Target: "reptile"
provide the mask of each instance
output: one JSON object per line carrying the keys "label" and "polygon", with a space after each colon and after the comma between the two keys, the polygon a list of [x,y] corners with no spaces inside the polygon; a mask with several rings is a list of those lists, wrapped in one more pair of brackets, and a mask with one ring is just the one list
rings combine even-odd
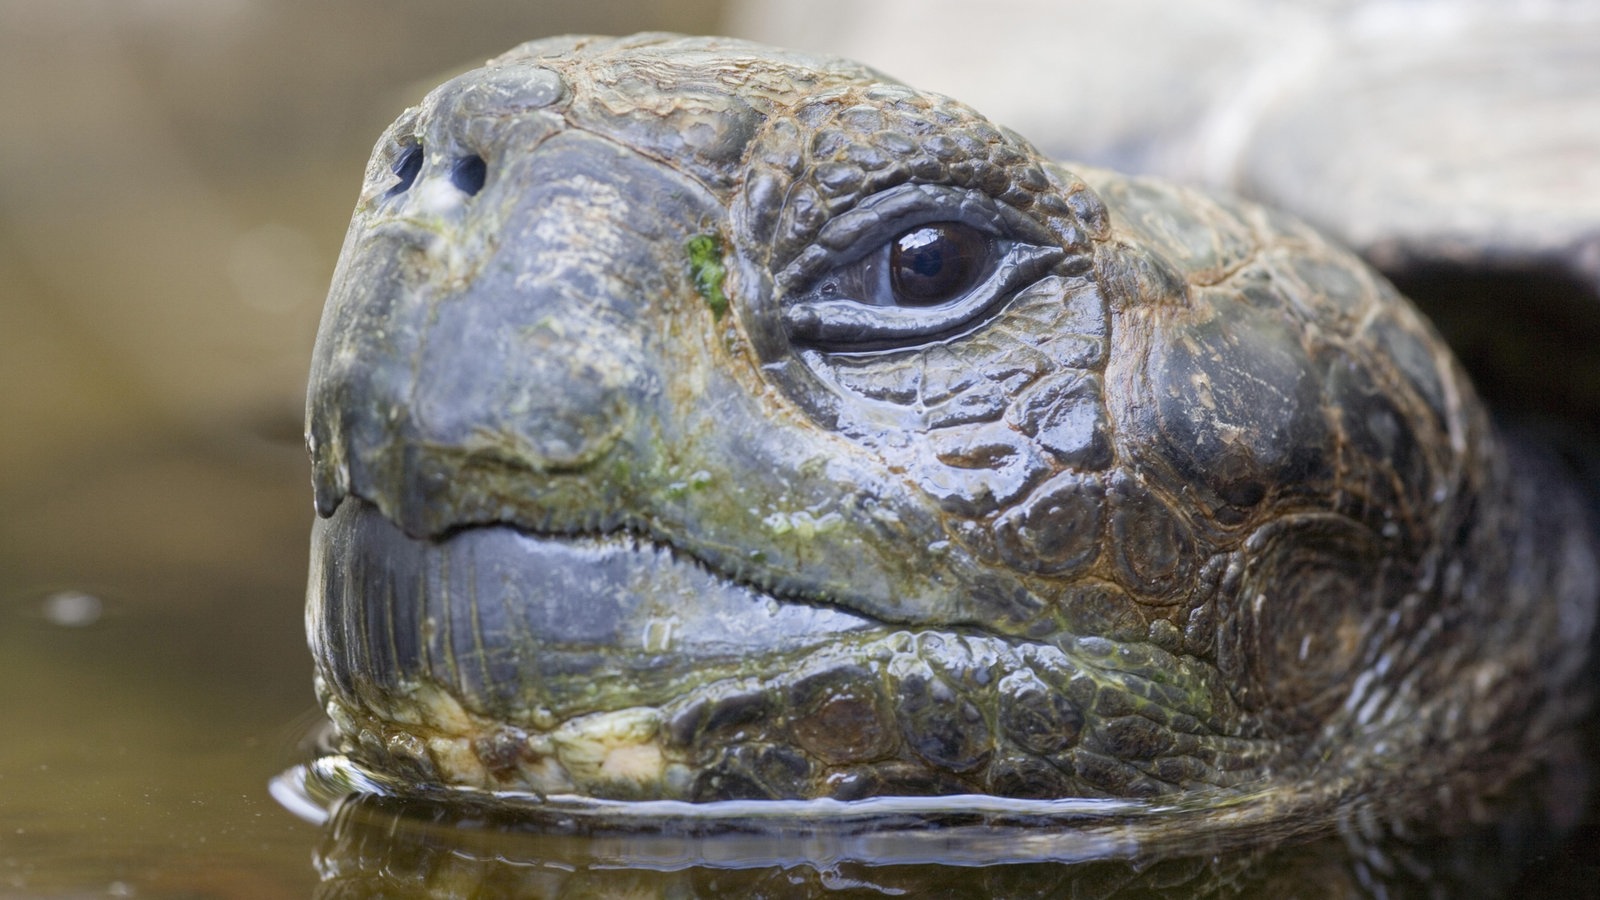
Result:
{"label": "reptile", "polygon": [[630,802],[987,795],[1014,798],[1133,798],[1315,831],[1356,815],[1392,827],[1473,817],[1547,762],[1589,700],[1585,676],[1600,575],[1585,498],[1547,450],[1497,426],[1436,331],[1379,274],[1293,217],[1229,196],[1045,159],[1023,138],[952,99],[912,89],[855,62],[725,39],[646,36],[535,40],[446,83],[390,126],[373,153],[318,333],[307,407],[316,505],[307,619],[318,689],[343,753],[400,784]]}

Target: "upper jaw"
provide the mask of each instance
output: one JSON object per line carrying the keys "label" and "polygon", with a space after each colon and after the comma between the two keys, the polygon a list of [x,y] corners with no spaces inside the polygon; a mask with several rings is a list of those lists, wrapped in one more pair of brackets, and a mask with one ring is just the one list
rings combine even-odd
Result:
{"label": "upper jaw", "polygon": [[468,527],[437,540],[410,538],[365,500],[347,499],[329,519],[318,521],[313,532],[312,641],[325,678],[342,691],[382,705],[407,684],[426,680],[446,687],[467,706],[501,719],[526,720],[536,709],[557,716],[626,705],[658,704],[716,673],[731,678],[765,668],[771,661],[864,633],[881,633],[886,626],[840,608],[785,601],[718,573],[669,547],[622,534],[606,536],[541,536],[503,525]]}

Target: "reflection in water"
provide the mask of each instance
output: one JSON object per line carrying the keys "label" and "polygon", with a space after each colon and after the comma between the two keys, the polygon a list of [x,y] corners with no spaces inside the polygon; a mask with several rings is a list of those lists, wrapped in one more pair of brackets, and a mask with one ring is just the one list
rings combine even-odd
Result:
{"label": "reflection in water", "polygon": [[42,604],[42,616],[52,624],[63,627],[85,627],[92,625],[100,619],[104,606],[98,597],[81,591],[68,590],[55,593],[46,598]]}
{"label": "reflection in water", "polygon": [[[996,849],[1020,834],[1003,828],[984,835],[974,816],[964,826],[957,815],[944,824],[962,835],[945,837],[937,830],[843,834],[816,828],[735,829],[705,836],[642,831],[587,834],[539,816],[528,822],[444,801],[356,794],[336,806],[315,859],[323,884],[320,896],[436,896],[440,893],[539,897],[572,896],[691,897],[848,895],[1013,897],[1096,896],[1189,896],[1206,887],[1238,884],[1252,860],[1238,857],[1202,857],[1143,863],[1120,860],[1065,862],[1046,859],[993,865],[955,864],[937,858],[942,850],[957,859],[976,849]],[[873,845],[886,845],[882,854],[870,852]]]}
{"label": "reflection in water", "polygon": [[1118,800],[1021,801],[994,797],[894,798],[864,801],[736,801],[707,804],[656,802],[634,804],[444,790],[407,794],[341,757],[326,756],[277,778],[273,792],[287,808],[324,826],[315,861],[323,898],[468,896],[684,898],[705,897],[1220,897],[1485,896],[1508,892],[1518,867],[1543,849],[1534,829],[1519,821],[1442,842],[1388,841],[1379,848],[1350,835],[1284,842],[1282,835],[1196,826],[1218,817],[1203,803],[1187,808]]}

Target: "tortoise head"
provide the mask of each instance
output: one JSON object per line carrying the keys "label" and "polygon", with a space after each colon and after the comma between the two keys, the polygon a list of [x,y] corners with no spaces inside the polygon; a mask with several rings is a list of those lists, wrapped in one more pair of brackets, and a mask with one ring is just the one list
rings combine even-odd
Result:
{"label": "tortoise head", "polygon": [[[1074,175],[956,101],[907,88],[853,63],[735,42],[648,37],[535,41],[442,86],[390,128],[374,154],[318,337],[308,411],[318,510],[309,619],[322,688],[350,751],[421,777],[607,796],[737,797],[981,791],[1036,796],[1108,796],[1234,789],[1272,772],[1300,774],[1341,754],[1364,702],[1406,716],[1443,697],[1477,662],[1380,667],[1444,641],[1427,629],[1505,616],[1479,595],[1506,581],[1500,450],[1448,352],[1391,288],[1303,227],[1248,205],[1093,171]],[[1525,614],[1511,643],[1550,641],[1546,617]]]}

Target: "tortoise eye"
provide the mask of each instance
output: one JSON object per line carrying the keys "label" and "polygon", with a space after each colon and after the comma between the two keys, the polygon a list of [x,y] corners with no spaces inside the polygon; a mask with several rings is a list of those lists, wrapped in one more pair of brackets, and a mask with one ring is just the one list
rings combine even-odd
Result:
{"label": "tortoise eye", "polygon": [[944,186],[913,183],[890,188],[837,215],[823,225],[812,247],[775,276],[783,291],[782,318],[791,341],[830,352],[873,351],[953,338],[982,325],[990,313],[1066,258],[1054,234],[1029,217],[980,192]]}
{"label": "tortoise eye", "polygon": [[889,256],[889,273],[895,304],[905,306],[926,306],[946,303],[965,294],[986,274],[990,264],[990,242],[986,236],[967,226],[949,222],[921,226],[904,233],[892,243]]}

